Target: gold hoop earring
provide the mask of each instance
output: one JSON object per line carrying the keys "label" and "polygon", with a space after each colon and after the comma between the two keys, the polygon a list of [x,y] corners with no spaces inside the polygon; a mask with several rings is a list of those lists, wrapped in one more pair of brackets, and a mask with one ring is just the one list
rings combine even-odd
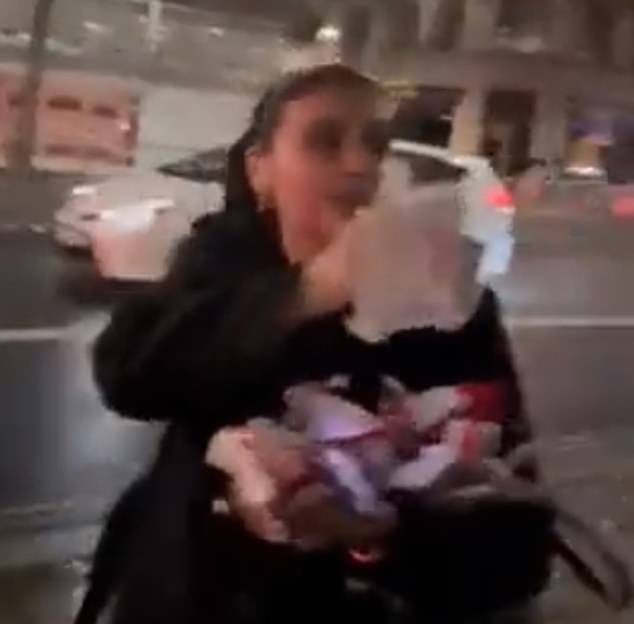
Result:
{"label": "gold hoop earring", "polygon": [[257,212],[262,213],[273,210],[273,203],[269,197],[268,201],[264,194],[260,194],[257,198]]}

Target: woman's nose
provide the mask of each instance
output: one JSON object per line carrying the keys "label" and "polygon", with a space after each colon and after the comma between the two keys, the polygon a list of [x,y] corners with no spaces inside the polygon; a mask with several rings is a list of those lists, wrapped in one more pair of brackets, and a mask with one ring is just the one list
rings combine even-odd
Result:
{"label": "woman's nose", "polygon": [[343,147],[341,153],[341,166],[345,174],[367,174],[372,172],[378,167],[378,158],[360,141],[349,141]]}

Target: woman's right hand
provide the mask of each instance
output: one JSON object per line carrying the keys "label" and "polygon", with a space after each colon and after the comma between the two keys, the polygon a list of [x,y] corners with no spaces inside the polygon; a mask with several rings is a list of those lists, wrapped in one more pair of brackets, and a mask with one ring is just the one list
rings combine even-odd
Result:
{"label": "woman's right hand", "polygon": [[303,293],[305,309],[308,316],[317,316],[341,310],[349,303],[351,298],[350,253],[351,241],[356,228],[356,217],[344,225],[331,243],[308,263],[303,270]]}

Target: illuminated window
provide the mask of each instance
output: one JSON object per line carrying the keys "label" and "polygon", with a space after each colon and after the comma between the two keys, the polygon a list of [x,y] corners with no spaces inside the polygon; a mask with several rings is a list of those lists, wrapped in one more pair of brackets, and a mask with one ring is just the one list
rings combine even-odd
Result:
{"label": "illuminated window", "polygon": [[48,99],[48,106],[53,109],[57,110],[74,111],[80,111],[82,108],[81,102],[76,98],[68,96],[56,96]]}
{"label": "illuminated window", "polygon": [[102,105],[95,105],[92,110],[93,114],[99,117],[111,119],[117,119],[118,117],[117,111],[113,108],[108,106]]}

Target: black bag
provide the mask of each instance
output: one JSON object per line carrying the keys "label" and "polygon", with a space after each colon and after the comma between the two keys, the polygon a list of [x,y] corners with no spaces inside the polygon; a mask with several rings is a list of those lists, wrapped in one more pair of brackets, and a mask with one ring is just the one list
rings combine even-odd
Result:
{"label": "black bag", "polygon": [[468,615],[488,614],[529,602],[547,586],[554,557],[561,557],[584,585],[617,610],[626,608],[632,600],[632,584],[628,569],[599,533],[578,517],[563,508],[541,487],[517,478],[499,461],[456,466],[431,488],[421,492],[394,492],[392,499],[399,509],[399,527],[385,547],[385,556],[381,564],[356,572],[419,617],[441,614],[444,621]]}

